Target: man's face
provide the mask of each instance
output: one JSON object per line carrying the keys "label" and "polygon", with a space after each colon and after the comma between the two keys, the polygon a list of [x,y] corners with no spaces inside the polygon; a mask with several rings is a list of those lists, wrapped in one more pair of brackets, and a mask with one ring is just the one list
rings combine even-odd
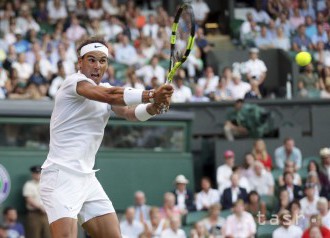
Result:
{"label": "man's face", "polygon": [[182,192],[185,190],[186,190],[186,184],[182,183],[177,183],[177,189]]}
{"label": "man's face", "polygon": [[42,174],[35,172],[33,173],[32,174],[32,179],[38,182],[40,181],[40,175]]}
{"label": "man's face", "polygon": [[128,208],[126,212],[126,219],[131,222],[132,221],[133,221],[135,215],[135,211],[134,208]]}
{"label": "man's face", "polygon": [[294,141],[292,140],[288,140],[287,142],[286,140],[285,147],[286,151],[291,152],[293,149],[294,145]]}
{"label": "man's face", "polygon": [[201,186],[203,190],[208,190],[210,187],[211,186],[209,181],[207,179],[203,179],[201,182]]}
{"label": "man's face", "polygon": [[16,210],[12,209],[13,210],[9,210],[5,216],[5,219],[6,223],[11,224],[12,224],[16,223],[17,219],[17,214]]}
{"label": "man's face", "polygon": [[144,194],[140,193],[137,193],[135,196],[135,201],[136,205],[140,206],[145,204],[145,198]]}
{"label": "man's face", "polygon": [[91,79],[97,84],[99,84],[102,79],[103,76],[108,67],[108,63],[106,55],[102,52],[98,51],[93,51],[86,54],[82,57],[80,57],[78,62],[81,73],[83,73],[86,77]]}

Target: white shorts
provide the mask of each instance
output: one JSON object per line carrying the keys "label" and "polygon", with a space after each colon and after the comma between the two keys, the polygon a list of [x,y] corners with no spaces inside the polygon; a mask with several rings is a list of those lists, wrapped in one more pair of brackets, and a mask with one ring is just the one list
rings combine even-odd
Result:
{"label": "white shorts", "polygon": [[67,217],[77,219],[81,225],[82,224],[95,217],[115,212],[114,208],[112,204],[95,175],[95,173],[87,174],[83,174],[77,173],[54,166],[50,166],[42,170],[40,184],[40,193],[48,218],[49,224],[61,218]]}

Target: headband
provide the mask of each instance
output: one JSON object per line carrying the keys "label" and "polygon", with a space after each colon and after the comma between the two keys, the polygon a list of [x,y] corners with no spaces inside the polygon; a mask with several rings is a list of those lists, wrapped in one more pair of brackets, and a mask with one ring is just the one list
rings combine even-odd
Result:
{"label": "headband", "polygon": [[80,51],[80,57],[84,56],[85,54],[90,52],[93,51],[99,51],[104,53],[108,58],[108,48],[104,45],[100,43],[91,43],[89,44],[88,44],[82,47]]}

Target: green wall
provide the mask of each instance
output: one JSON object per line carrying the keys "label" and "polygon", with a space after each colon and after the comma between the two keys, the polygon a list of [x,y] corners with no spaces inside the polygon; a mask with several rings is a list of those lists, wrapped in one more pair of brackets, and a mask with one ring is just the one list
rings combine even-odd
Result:
{"label": "green wall", "polygon": [[[161,205],[164,192],[169,191],[173,189],[173,181],[176,175],[183,174],[191,181],[191,188],[193,188],[194,180],[192,155],[189,153],[152,152],[130,151],[132,152],[117,151],[113,152],[109,151],[101,151],[98,155],[95,168],[99,168],[101,170],[96,174],[114,205],[117,211],[121,211],[133,203],[133,195],[136,190],[142,190],[146,193],[149,204],[156,205]],[[33,165],[42,164],[47,155],[47,151],[28,150],[20,149],[2,149],[0,151],[0,163],[8,170],[12,182],[10,195],[2,206],[12,205],[18,208],[19,212],[24,212],[24,200],[22,196],[22,189],[24,182],[30,178],[29,168]]]}

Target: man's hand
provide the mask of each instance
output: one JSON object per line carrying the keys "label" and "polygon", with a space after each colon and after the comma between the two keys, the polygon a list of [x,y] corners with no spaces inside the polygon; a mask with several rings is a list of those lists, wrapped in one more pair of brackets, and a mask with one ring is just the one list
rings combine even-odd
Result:
{"label": "man's hand", "polygon": [[169,105],[170,99],[174,91],[173,87],[171,85],[167,84],[163,85],[155,90],[154,97],[154,103],[159,105],[162,104]]}

